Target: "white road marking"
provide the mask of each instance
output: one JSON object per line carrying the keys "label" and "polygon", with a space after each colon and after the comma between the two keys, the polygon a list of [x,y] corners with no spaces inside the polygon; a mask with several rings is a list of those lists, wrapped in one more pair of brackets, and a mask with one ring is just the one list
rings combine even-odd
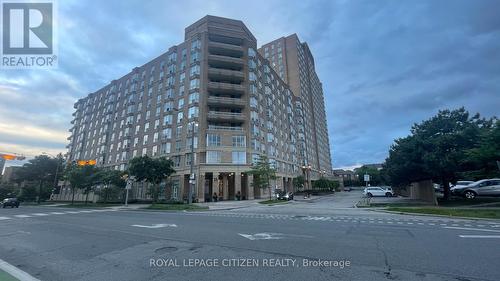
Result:
{"label": "white road marking", "polygon": [[261,233],[251,234],[247,234],[237,233],[241,236],[246,238],[250,240],[267,240],[282,239],[283,237],[281,233]]}
{"label": "white road marking", "polygon": [[500,232],[500,230],[483,229],[476,228],[472,228],[456,227],[445,227],[443,228],[451,229],[464,230],[477,231],[494,232]]}
{"label": "white road marking", "polygon": [[91,213],[94,211],[88,210],[82,210],[84,211],[80,211],[80,213]]}
{"label": "white road marking", "polygon": [[69,214],[77,214],[80,212],[74,211],[67,211],[64,213]]}
{"label": "white road marking", "polygon": [[464,238],[476,238],[493,239],[500,239],[500,235],[459,235],[459,237]]}
{"label": "white road marking", "polygon": [[34,213],[30,215],[37,216],[47,216],[50,214],[42,213]]}
{"label": "white road marking", "polygon": [[16,278],[22,281],[40,281],[40,280],[19,269],[16,267],[0,259],[0,269],[6,272]]}
{"label": "white road marking", "polygon": [[143,228],[148,228],[153,229],[167,227],[177,227],[177,225],[175,224],[154,224],[150,226],[146,225],[133,225],[131,226]]}
{"label": "white road marking", "polygon": [[61,212],[50,212],[49,214],[58,215],[62,215],[66,213]]}
{"label": "white road marking", "polygon": [[0,217],[0,220],[5,220],[10,219],[10,217]]}
{"label": "white road marking", "polygon": [[14,215],[15,217],[20,218],[28,218],[32,216],[28,215]]}

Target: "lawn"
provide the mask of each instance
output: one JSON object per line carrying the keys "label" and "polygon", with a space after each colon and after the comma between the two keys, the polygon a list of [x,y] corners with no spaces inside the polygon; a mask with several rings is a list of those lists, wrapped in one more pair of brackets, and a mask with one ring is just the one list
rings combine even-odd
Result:
{"label": "lawn", "polygon": [[407,213],[425,214],[442,215],[454,217],[464,217],[479,218],[500,219],[500,209],[491,209],[483,208],[479,209],[465,208],[453,208],[431,207],[390,207],[385,210],[391,211]]}
{"label": "lawn", "polygon": [[289,202],[285,200],[264,200],[266,201],[261,201],[258,203],[263,204],[271,205],[278,204],[286,204]]}
{"label": "lawn", "polygon": [[206,210],[210,209],[206,206],[200,206],[193,204],[167,204],[155,203],[157,204],[152,204],[144,209],[163,210],[173,210],[171,211],[180,210],[194,211],[199,210]]}
{"label": "lawn", "polygon": [[112,207],[121,206],[124,204],[110,203],[90,203],[90,202],[86,204],[84,203],[79,202],[77,203],[73,203],[75,204],[68,203],[64,205],[58,205],[54,207],[71,208],[95,208]]}
{"label": "lawn", "polygon": [[6,272],[2,270],[0,270],[0,280],[5,281],[19,281],[19,280]]}

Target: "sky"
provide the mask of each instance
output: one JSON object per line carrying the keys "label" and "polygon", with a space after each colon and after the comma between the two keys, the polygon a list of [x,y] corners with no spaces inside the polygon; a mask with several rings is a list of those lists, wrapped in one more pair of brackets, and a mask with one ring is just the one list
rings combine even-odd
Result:
{"label": "sky", "polygon": [[[45,152],[53,155],[66,151],[74,102],[120,77],[183,41],[185,27],[208,14],[242,20],[258,40],[259,46],[274,39],[295,33],[308,44],[315,58],[316,71],[323,84],[333,168],[351,168],[362,164],[383,162],[394,139],[408,135],[412,124],[429,118],[442,109],[453,109],[463,106],[471,112],[478,112],[487,118],[500,114],[500,18],[497,14],[499,2],[494,0],[469,0],[347,1],[206,1],[65,1],[58,1],[58,16],[56,20],[58,31],[59,67],[51,70],[12,70],[0,69],[0,152],[20,153],[29,157]],[[22,164],[14,161],[8,165]]]}

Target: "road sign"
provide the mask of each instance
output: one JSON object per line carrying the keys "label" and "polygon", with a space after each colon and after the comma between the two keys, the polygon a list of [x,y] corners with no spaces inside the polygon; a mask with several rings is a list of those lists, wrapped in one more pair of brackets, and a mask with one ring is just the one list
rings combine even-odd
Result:
{"label": "road sign", "polygon": [[369,174],[365,174],[364,176],[364,180],[365,182],[369,182],[370,180],[370,175]]}

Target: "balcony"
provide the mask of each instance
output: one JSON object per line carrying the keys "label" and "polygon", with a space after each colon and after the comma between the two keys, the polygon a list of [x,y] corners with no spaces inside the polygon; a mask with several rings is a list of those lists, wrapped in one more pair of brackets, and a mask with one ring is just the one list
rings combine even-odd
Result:
{"label": "balcony", "polygon": [[207,103],[207,104],[212,105],[222,105],[230,107],[234,107],[241,108],[245,106],[245,101],[242,99],[238,98],[222,97],[212,96],[208,96]]}
{"label": "balcony", "polygon": [[243,127],[224,126],[214,125],[208,125],[208,129],[206,130],[214,130],[231,131],[235,131],[240,132],[244,131],[243,128]]}
{"label": "balcony", "polygon": [[245,91],[245,87],[243,86],[244,85],[219,82],[209,82],[208,85],[208,91],[213,90],[222,93],[236,93],[243,94]]}
{"label": "balcony", "polygon": [[239,58],[243,57],[244,53],[243,52],[243,47],[241,46],[230,44],[219,42],[210,41],[208,45],[208,49],[211,54],[229,56]]}
{"label": "balcony", "polygon": [[214,111],[209,111],[207,117],[208,120],[225,121],[233,121],[235,120],[240,121],[244,121],[246,116],[241,113],[230,112]]}
{"label": "balcony", "polygon": [[208,78],[212,80],[219,80],[237,83],[240,83],[244,81],[244,73],[240,71],[231,70],[215,68],[209,67],[208,72]]}
{"label": "balcony", "polygon": [[211,54],[208,57],[208,63],[210,67],[222,68],[226,69],[237,70],[242,70],[244,66],[244,60],[240,58],[236,58],[234,57]]}

